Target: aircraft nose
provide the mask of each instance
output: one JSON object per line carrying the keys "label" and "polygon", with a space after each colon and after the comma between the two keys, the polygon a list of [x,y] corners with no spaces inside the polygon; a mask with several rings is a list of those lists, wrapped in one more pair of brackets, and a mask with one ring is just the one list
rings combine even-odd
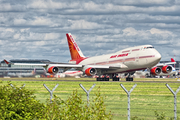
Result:
{"label": "aircraft nose", "polygon": [[157,50],[157,53],[155,55],[156,60],[159,61],[161,60],[161,55]]}

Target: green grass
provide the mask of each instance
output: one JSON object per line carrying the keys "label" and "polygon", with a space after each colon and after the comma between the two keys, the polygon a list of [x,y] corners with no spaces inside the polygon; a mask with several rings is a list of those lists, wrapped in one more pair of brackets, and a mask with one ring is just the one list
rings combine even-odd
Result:
{"label": "green grass", "polygon": [[[94,79],[86,78],[79,79],[73,78],[77,81],[70,81],[71,79],[66,78],[49,81],[47,80],[52,80],[52,78],[47,79],[47,78],[34,79],[30,78],[13,78],[7,79],[1,78],[2,82],[0,85],[6,85],[10,80],[13,85],[17,85],[19,87],[24,84],[27,89],[35,91],[35,95],[37,96],[37,100],[44,102],[50,97],[49,93],[43,85],[45,83],[47,87],[51,90],[55,87],[56,84],[60,84],[56,89],[53,94],[54,94],[65,100],[72,94],[73,90],[77,90],[79,94],[81,94],[85,103],[87,99],[86,94],[79,85],[81,83],[88,91],[95,82],[96,86],[90,93],[90,101],[94,97],[98,87],[100,87],[101,94],[106,99],[104,99],[107,110],[112,112],[114,116],[113,118],[114,120],[118,119],[127,119],[127,95],[124,90],[120,86],[121,82],[129,92],[130,88],[131,89],[134,84],[137,84],[136,88],[132,91],[131,96],[131,118],[136,116],[140,119],[150,119],[148,120],[156,119],[154,112],[157,111],[160,115],[163,111],[167,117],[174,117],[174,98],[172,94],[169,90],[165,85],[167,82],[171,88],[175,91],[180,86],[180,82],[178,83],[177,79],[136,79],[132,82],[127,82],[123,79],[122,81],[114,82],[98,82]],[[177,116],[180,116],[180,91],[177,95]],[[172,81],[176,81],[176,83],[171,83]],[[64,81],[56,81],[58,80],[66,80]],[[150,81],[158,81],[154,83]],[[19,79],[21,81],[15,81]],[[40,80],[38,81],[32,81],[34,80]],[[143,82],[137,82],[139,81],[145,81]]]}

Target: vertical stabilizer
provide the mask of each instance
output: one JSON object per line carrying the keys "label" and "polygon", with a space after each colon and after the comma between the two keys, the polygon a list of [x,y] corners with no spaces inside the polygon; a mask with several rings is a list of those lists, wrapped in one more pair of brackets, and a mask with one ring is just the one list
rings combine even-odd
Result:
{"label": "vertical stabilizer", "polygon": [[71,56],[71,59],[76,61],[82,59],[86,57],[83,55],[83,54],[75,41],[72,36],[71,33],[68,33],[66,34],[68,43]]}
{"label": "vertical stabilizer", "polygon": [[176,61],[172,58],[171,57],[171,62],[175,62]]}

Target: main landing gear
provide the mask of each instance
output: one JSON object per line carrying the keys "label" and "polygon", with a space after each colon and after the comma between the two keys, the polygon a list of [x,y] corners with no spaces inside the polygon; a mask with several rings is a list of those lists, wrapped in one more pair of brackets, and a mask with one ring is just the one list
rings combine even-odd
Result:
{"label": "main landing gear", "polygon": [[118,75],[116,74],[112,74],[112,81],[119,81],[120,79]]}
{"label": "main landing gear", "polygon": [[102,76],[97,76],[96,81],[109,81],[109,76],[105,75],[100,75]]}
{"label": "main landing gear", "polygon": [[132,73],[125,74],[129,76],[126,77],[126,81],[133,81],[133,77],[130,77],[136,72],[132,72]]}
{"label": "main landing gear", "polygon": [[108,76],[110,75],[101,75],[96,77],[96,81],[110,81],[108,80],[112,78],[112,81],[119,81],[120,79],[118,75],[116,74],[111,74],[113,75]]}
{"label": "main landing gear", "polygon": [[133,77],[128,77],[127,76],[126,81],[133,81]]}

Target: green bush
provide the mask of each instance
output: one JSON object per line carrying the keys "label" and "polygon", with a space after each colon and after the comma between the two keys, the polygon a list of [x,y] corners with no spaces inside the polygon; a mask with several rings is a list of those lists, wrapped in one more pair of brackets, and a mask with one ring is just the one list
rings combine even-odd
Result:
{"label": "green bush", "polygon": [[36,118],[38,119],[43,117],[43,109],[45,108],[44,104],[41,103],[35,99],[36,97],[32,94],[34,94],[33,92],[28,90],[24,88],[21,88],[21,89],[17,87],[16,86],[12,87],[10,85],[6,85],[4,86],[0,86],[0,118],[3,119],[16,119],[20,120],[25,119],[31,119]]}
{"label": "green bush", "polygon": [[[103,97],[100,96],[100,93],[98,88],[98,93],[97,91],[96,96],[92,101],[89,106],[88,108],[87,103],[84,103],[82,100],[81,95],[78,95],[77,90],[72,92],[74,93],[65,101],[60,99],[59,97],[55,96],[54,97],[53,103],[48,103],[48,102],[46,111],[45,116],[46,119],[55,119],[70,120],[68,119],[75,120],[101,120],[108,119],[108,120],[112,119],[112,115],[110,111],[107,115],[106,112],[106,108],[104,104]],[[54,114],[55,113],[57,114]]]}
{"label": "green bush", "polygon": [[27,119],[25,120],[30,120],[34,119],[34,120],[38,119],[57,120],[70,120],[68,119],[75,120],[87,120],[102,119],[100,120],[108,119],[112,119],[112,116],[110,112],[106,115],[106,108],[104,104],[103,97],[101,97],[99,88],[97,94],[96,92],[96,96],[92,101],[88,107],[86,102],[84,103],[81,97],[81,95],[78,95],[77,90],[72,92],[74,93],[65,101],[56,96],[54,96],[54,100],[50,103],[49,99],[46,104],[41,103],[40,101],[36,100],[36,96],[33,96],[34,92],[28,90],[24,87],[20,88],[16,87],[17,86],[12,87],[9,85],[3,85],[5,86],[0,86],[0,117],[2,120],[9,119],[15,119],[22,120]]}
{"label": "green bush", "polygon": [[[163,111],[160,115],[157,111],[154,111],[155,115],[157,119],[158,120],[174,120],[174,117],[168,118],[170,117],[166,117],[165,113]],[[179,116],[178,118],[177,116],[177,120],[180,120]]]}

